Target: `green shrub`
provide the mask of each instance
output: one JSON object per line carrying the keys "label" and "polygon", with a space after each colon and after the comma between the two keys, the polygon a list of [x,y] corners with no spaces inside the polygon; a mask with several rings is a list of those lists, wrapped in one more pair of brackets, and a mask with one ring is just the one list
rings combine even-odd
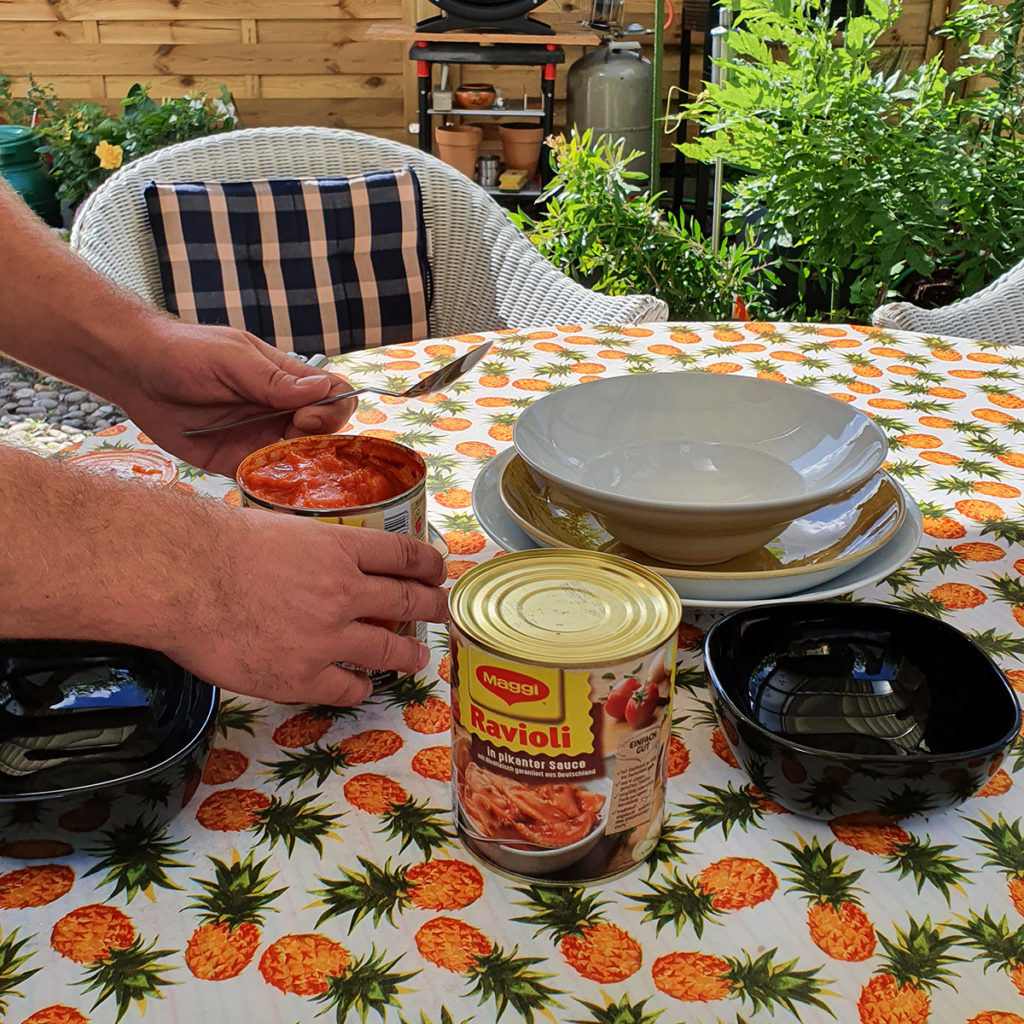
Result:
{"label": "green shrub", "polygon": [[537,221],[520,211],[511,216],[546,258],[573,279],[606,294],[644,293],[658,296],[668,304],[672,319],[730,319],[737,295],[755,315],[764,308],[765,268],[761,264],[762,251],[748,242],[724,243],[714,252],[697,225],[687,228],[681,216],[660,209],[660,195],[649,195],[638,183],[647,179],[643,173],[629,170],[628,165],[642,155],[636,151],[625,156],[623,142],[614,143],[587,130],[583,135],[549,140],[554,175],[542,197],[547,203],[544,214]]}
{"label": "green shrub", "polygon": [[[943,68],[941,55],[913,69],[886,68],[876,43],[900,12],[882,0],[866,0],[866,14],[835,25],[819,0],[738,0],[738,12],[727,39],[731,53],[722,62],[724,83],[708,86],[679,116],[698,120],[706,135],[679,148],[688,156],[710,163],[720,157],[730,169],[731,198],[727,215],[736,224],[755,225],[761,242],[783,253],[802,290],[816,282],[831,300],[829,312],[863,319],[906,278],[950,280],[955,296],[972,292],[1024,256],[1024,51],[1020,39],[1024,0],[1012,0],[1004,7],[982,0],[968,0],[939,32],[958,42],[960,54],[952,71]],[[801,300],[781,313],[796,318],[808,312]],[[995,34],[993,43],[982,44],[986,31]]]}
{"label": "green shrub", "polygon": [[33,81],[25,99],[12,97],[9,91],[10,78],[0,77],[0,118],[14,123],[31,124],[35,113],[34,129],[40,140],[40,151],[48,156],[49,172],[56,186],[58,198],[73,206],[82,200],[111,173],[123,164],[169,144],[213,133],[227,131],[239,126],[231,93],[222,85],[218,99],[201,93],[155,102],[149,95],[149,85],[134,84],[121,102],[122,111],[110,115],[99,105],[87,103],[64,103],[57,98],[51,87],[40,87]]}

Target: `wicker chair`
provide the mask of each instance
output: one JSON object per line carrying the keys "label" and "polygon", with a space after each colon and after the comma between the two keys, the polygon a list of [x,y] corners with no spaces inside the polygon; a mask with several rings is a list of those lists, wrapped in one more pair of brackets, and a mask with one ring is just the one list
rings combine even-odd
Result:
{"label": "wicker chair", "polygon": [[223,181],[268,178],[338,176],[409,164],[420,178],[435,294],[429,322],[433,336],[564,323],[630,324],[667,318],[667,308],[661,300],[646,295],[602,296],[572,281],[545,260],[484,190],[437,158],[405,145],[348,130],[313,127],[248,128],[175,144],[131,162],[104,182],[81,206],[71,232],[71,247],[102,273],[156,305],[164,306],[158,264],[142,194],[147,181]]}
{"label": "wicker chair", "polygon": [[905,301],[878,307],[872,317],[873,324],[881,327],[972,339],[1024,344],[1024,261],[997,278],[985,288],[970,296],[945,306],[933,309],[923,309]]}

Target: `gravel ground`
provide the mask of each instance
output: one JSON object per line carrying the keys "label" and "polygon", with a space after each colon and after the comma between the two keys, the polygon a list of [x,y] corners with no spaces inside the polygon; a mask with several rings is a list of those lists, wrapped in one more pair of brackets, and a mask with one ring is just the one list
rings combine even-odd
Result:
{"label": "gravel ground", "polygon": [[124,419],[124,414],[102,398],[30,369],[16,362],[0,358],[0,442],[50,452],[55,452],[91,433]]}
{"label": "gravel ground", "polygon": [[[55,452],[91,434],[126,418],[123,412],[102,398],[59,380],[39,373],[17,362],[0,357],[0,444],[11,444],[49,452]],[[305,357],[296,353],[289,354],[305,362]]]}

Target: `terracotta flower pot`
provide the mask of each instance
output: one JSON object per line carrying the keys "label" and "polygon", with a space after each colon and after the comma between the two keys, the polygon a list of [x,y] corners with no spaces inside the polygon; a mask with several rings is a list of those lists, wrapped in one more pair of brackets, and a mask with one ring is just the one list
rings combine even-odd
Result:
{"label": "terracotta flower pot", "polygon": [[485,109],[490,107],[495,103],[496,93],[492,85],[479,83],[464,83],[455,90],[454,97],[456,105],[463,109]]}
{"label": "terracotta flower pot", "polygon": [[512,122],[499,125],[499,130],[503,153],[503,159],[506,169],[516,169],[526,171],[531,178],[537,171],[543,140],[543,127],[529,122]]}
{"label": "terracotta flower pot", "polygon": [[470,125],[444,125],[435,127],[435,135],[439,156],[447,163],[472,179],[474,175],[477,155],[483,132],[482,127]]}

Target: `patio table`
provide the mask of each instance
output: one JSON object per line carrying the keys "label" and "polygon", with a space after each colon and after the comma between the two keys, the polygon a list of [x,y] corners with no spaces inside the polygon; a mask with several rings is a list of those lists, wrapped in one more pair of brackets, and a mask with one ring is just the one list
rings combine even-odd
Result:
{"label": "patio table", "polygon": [[[194,799],[168,826],[147,828],[144,806],[133,832],[48,833],[33,844],[11,842],[32,825],[4,825],[0,871],[1,1017],[12,1022],[145,1020],[286,1023],[324,1019],[440,1024],[518,1020],[623,1024],[801,1021],[1024,1023],[1024,746],[1019,746],[978,795],[950,812],[814,822],[783,811],[733,763],[703,685],[700,640],[717,615],[687,607],[681,631],[665,827],[652,857],[627,874],[591,887],[552,887],[511,880],[477,863],[452,834],[446,632],[432,626],[433,660],[415,679],[352,709],[285,706],[224,694],[216,746]],[[906,566],[853,598],[918,609],[939,616],[974,638],[1024,691],[1024,417],[1024,353],[997,345],[845,325],[668,323],[631,327],[565,325],[441,339],[350,354],[332,361],[355,382],[404,385],[486,339],[495,346],[477,372],[428,402],[364,397],[349,430],[401,440],[426,454],[430,470],[428,516],[448,543],[450,579],[500,552],[474,520],[470,487],[485,461],[508,446],[518,411],[551,388],[616,374],[675,369],[758,375],[816,388],[872,414],[891,440],[888,470],[922,506],[926,536]],[[237,504],[233,482],[181,465],[177,485]],[[127,422],[102,431],[81,446],[151,448],[150,440]],[[53,926],[77,913],[82,927],[76,960],[50,946]],[[202,901],[233,886],[238,913],[233,933]]]}

